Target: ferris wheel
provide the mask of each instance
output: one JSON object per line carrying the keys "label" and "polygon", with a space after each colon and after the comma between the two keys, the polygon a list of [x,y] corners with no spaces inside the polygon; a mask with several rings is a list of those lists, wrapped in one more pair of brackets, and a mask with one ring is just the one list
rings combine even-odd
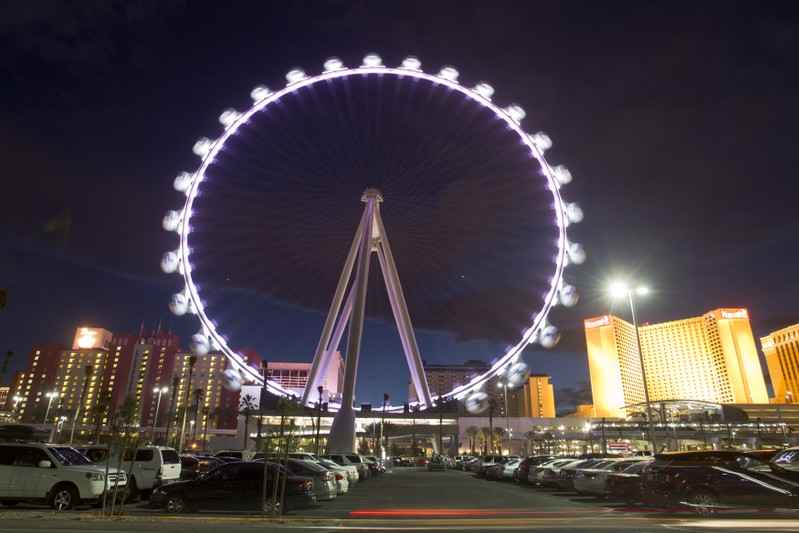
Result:
{"label": "ferris wheel", "polygon": [[[472,297],[480,280],[497,284],[521,269],[520,279],[531,281],[525,304],[513,303],[514,325],[524,324],[486,371],[444,394],[432,394],[437,399],[473,400],[491,377],[522,373],[521,352],[533,342],[550,349],[561,337],[547,317],[554,305],[574,306],[578,298],[576,289],[564,280],[565,267],[585,261],[584,247],[567,238],[567,227],[583,219],[581,206],[563,200],[560,189],[572,180],[565,165],[550,166],[543,154],[553,143],[544,132],[528,133],[521,124],[527,113],[519,106],[495,104],[493,87],[486,82],[464,85],[456,68],[447,65],[434,74],[423,72],[419,59],[407,56],[397,68],[384,65],[381,57],[370,53],[358,67],[346,67],[338,57],[325,61],[323,73],[311,76],[297,67],[286,74],[287,85],[276,91],[260,85],[251,92],[251,106],[243,113],[228,107],[218,119],[225,128],[217,139],[200,138],[192,149],[201,161],[196,171],[178,173],[173,186],[186,196],[182,209],[167,211],[162,226],[180,237],[178,247],[163,254],[162,271],[181,274],[184,288],[172,296],[169,306],[174,315],[196,314],[201,328],[191,337],[190,349],[199,356],[220,350],[244,380],[263,385],[263,375],[230,346],[245,346],[237,335],[260,331],[264,337],[281,334],[277,319],[297,310],[292,298],[332,298],[334,287],[316,281],[341,268],[328,251],[310,258],[310,250],[321,249],[332,240],[344,254],[357,224],[357,213],[346,214],[364,190],[381,190],[372,195],[384,203],[387,233],[391,233],[406,294],[425,303],[408,305],[411,319],[418,309],[426,330],[462,309],[473,315],[480,307]],[[328,334],[323,353],[336,349],[342,335]],[[276,279],[276,272],[298,275],[302,283],[285,283]],[[269,380],[265,385],[275,394],[289,396],[292,392]],[[272,319],[257,319],[260,308],[280,307]],[[481,198],[494,198],[489,207],[474,207]],[[447,312],[435,312],[435,302],[447,301]],[[457,222],[462,210],[468,229]],[[299,285],[314,287],[311,297]],[[397,316],[396,295],[390,306]],[[417,280],[424,286],[417,291],[412,288]],[[404,271],[401,260],[411,256]],[[314,390],[318,379],[307,383]],[[429,406],[430,397],[419,402]]]}

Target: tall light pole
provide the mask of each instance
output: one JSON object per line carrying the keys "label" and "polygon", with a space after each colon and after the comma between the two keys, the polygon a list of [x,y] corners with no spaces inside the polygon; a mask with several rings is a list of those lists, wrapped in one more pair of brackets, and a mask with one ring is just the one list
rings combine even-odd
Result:
{"label": "tall light pole", "polygon": [[160,404],[162,396],[162,394],[168,391],[168,387],[158,387],[153,390],[153,392],[158,394],[157,404],[153,419],[153,427],[152,431],[151,442],[155,443],[155,436],[158,414],[160,408]]}
{"label": "tall light pole", "polygon": [[45,429],[46,424],[49,416],[49,412],[54,398],[58,397],[58,393],[56,392],[48,392],[45,396],[49,398],[48,405],[45,416],[42,426],[42,429]]}
{"label": "tall light pole", "polygon": [[316,440],[315,454],[319,456],[320,444],[320,431],[321,417],[323,394],[323,385],[318,385],[317,389],[319,397],[317,408]]}
{"label": "tall light pole", "polygon": [[638,353],[642,380],[647,411],[647,417],[653,456],[657,451],[657,444],[652,417],[652,412],[647,380],[636,312],[634,293],[643,295],[648,293],[648,289],[644,287],[640,287],[636,289],[632,289],[625,285],[616,283],[611,290],[616,297],[625,295],[628,297],[635,334]]}
{"label": "tall light pole", "polygon": [[511,453],[511,435],[509,423],[508,404],[507,398],[510,385],[506,380],[507,379],[503,376],[497,386],[503,388],[504,404],[505,415],[506,423],[507,441],[508,449],[508,455],[512,454]]}
{"label": "tall light pole", "polygon": [[383,445],[383,441],[385,417],[386,408],[390,397],[388,393],[383,393],[383,406],[381,416],[380,439],[381,454],[381,458],[384,462],[386,458],[386,453],[387,445]]}

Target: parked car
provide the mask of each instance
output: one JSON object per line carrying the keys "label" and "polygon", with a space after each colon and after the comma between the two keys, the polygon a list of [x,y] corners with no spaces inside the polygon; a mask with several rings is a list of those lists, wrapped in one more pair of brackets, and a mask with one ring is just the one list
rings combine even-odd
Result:
{"label": "parked car", "polygon": [[564,458],[546,463],[540,466],[541,470],[540,473],[538,467],[536,470],[536,484],[546,487],[557,487],[560,471],[562,467],[579,462],[581,461],[572,457],[570,458]]}
{"label": "parked car", "polygon": [[322,455],[321,457],[326,458],[340,465],[351,465],[355,466],[359,474],[359,481],[364,481],[370,479],[372,475],[368,467],[359,454],[350,453],[346,454],[340,453],[330,454]]}
{"label": "parked car", "polygon": [[598,467],[609,463],[613,459],[597,458],[592,459],[578,460],[577,462],[565,465],[561,468],[558,474],[557,485],[557,489],[564,491],[570,491],[574,490],[574,479],[576,474],[580,469]]}
{"label": "parked car", "polygon": [[556,458],[556,456],[550,455],[537,455],[528,457],[522,460],[514,470],[512,479],[522,484],[526,484],[530,483],[528,476],[531,468],[545,462]]}
{"label": "parked car", "polygon": [[182,467],[180,457],[175,449],[162,446],[146,446],[130,447],[122,449],[114,448],[110,449],[105,445],[91,445],[77,448],[96,464],[103,466],[106,462],[111,467],[118,467],[121,463],[122,469],[127,473],[128,485],[127,493],[130,501],[135,501],[141,497],[147,497],[154,489],[163,485],[179,481]]}
{"label": "parked car", "polygon": [[[256,512],[260,512],[265,497],[266,509],[270,513],[275,472],[285,475],[285,492],[283,498],[283,514],[291,509],[299,509],[315,503],[316,499],[313,480],[309,477],[299,476],[273,463],[266,463],[259,461],[238,461],[225,464],[215,468],[199,479],[188,481],[182,481],[163,486],[153,491],[149,501],[149,507],[164,509],[168,513],[179,513],[217,509]],[[266,494],[264,498],[264,471],[266,467]]]}
{"label": "parked car", "polygon": [[118,492],[124,490],[126,482],[125,472],[110,467],[107,478],[105,469],[94,464],[85,456],[73,448],[67,446],[34,442],[1,442],[0,447],[0,501],[5,506],[12,506],[22,502],[41,502],[57,510],[73,510],[79,503],[94,504],[102,502],[104,492],[111,496],[116,486]]}
{"label": "parked car", "polygon": [[326,467],[337,469],[344,471],[348,482],[348,486],[355,486],[359,481],[359,473],[355,465],[341,465],[323,457],[318,458],[320,464]]}
{"label": "parked car", "polygon": [[4,424],[0,426],[0,441],[44,442],[50,439],[50,431],[45,430],[31,426],[20,424]]}
{"label": "parked car", "polygon": [[648,462],[644,457],[637,458],[623,458],[611,459],[587,468],[579,468],[576,472],[573,479],[573,487],[575,491],[581,494],[588,494],[601,497],[606,497],[606,492],[605,483],[607,476],[613,473],[618,473],[623,471],[631,465],[643,462]]}
{"label": "parked car", "polygon": [[443,455],[436,454],[431,457],[428,463],[427,467],[429,471],[439,470],[446,471],[447,465],[445,458]]}
{"label": "parked car", "polygon": [[501,455],[481,455],[473,466],[474,471],[478,477],[486,477],[486,473],[487,469],[494,466],[499,464],[505,457]]}
{"label": "parked car", "polygon": [[372,475],[375,476],[379,475],[385,472],[384,468],[381,461],[375,456],[362,456],[363,460],[369,469]]}
{"label": "parked car", "polygon": [[771,457],[768,463],[771,470],[779,476],[799,483],[799,447],[791,447],[780,451]]}
{"label": "parked car", "polygon": [[528,482],[531,484],[540,486],[542,484],[543,474],[548,467],[558,461],[568,462],[574,458],[567,458],[557,457],[552,459],[531,467],[528,476]]}
{"label": "parked car", "polygon": [[[343,494],[349,491],[351,472],[344,467],[325,460],[319,460],[316,462],[310,461],[310,462],[328,470],[334,476],[336,487],[337,495]],[[357,479],[357,471],[353,474]]]}
{"label": "parked car", "polygon": [[463,470],[465,464],[474,459],[474,456],[468,455],[455,456],[454,461],[453,468]]}
{"label": "parked car", "polygon": [[192,480],[200,477],[215,467],[225,463],[223,460],[212,456],[194,455],[181,455],[181,469],[180,480]]}
{"label": "parked car", "polygon": [[296,475],[312,478],[314,482],[314,489],[317,501],[333,501],[337,496],[338,490],[334,473],[323,466],[310,461],[288,458],[284,464],[288,470]]}
{"label": "parked car", "polygon": [[622,501],[628,505],[632,505],[643,502],[641,491],[641,473],[646,466],[652,461],[653,457],[641,457],[642,460],[629,466],[621,472],[613,473],[608,474],[605,479],[605,494],[609,497]]}
{"label": "parked car", "polygon": [[[776,455],[771,462],[767,463],[741,452],[721,450],[711,451],[671,452],[656,455],[653,461],[642,470],[642,497],[646,503],[671,507],[687,506],[702,514],[712,514],[723,508],[756,509],[799,508],[799,485],[772,472],[771,465],[780,458]],[[778,465],[778,469],[787,470]]]}
{"label": "parked car", "polygon": [[513,458],[506,462],[499,464],[494,474],[494,478],[500,480],[512,480],[514,472],[518,467],[522,460],[523,459],[517,458]]}
{"label": "parked car", "polygon": [[256,453],[251,450],[223,450],[214,454],[214,457],[220,458],[222,460],[227,462],[238,461],[250,461],[256,458]]}

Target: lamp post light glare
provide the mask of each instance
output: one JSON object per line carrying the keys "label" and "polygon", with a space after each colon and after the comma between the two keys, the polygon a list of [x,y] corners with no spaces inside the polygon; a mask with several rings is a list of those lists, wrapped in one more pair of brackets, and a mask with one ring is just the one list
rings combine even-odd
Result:
{"label": "lamp post light glare", "polygon": [[640,366],[643,389],[647,412],[647,418],[653,454],[657,453],[657,444],[652,415],[652,411],[641,342],[635,306],[635,294],[642,295],[646,295],[650,291],[645,287],[640,287],[633,289],[627,285],[622,283],[614,283],[611,287],[611,294],[617,298],[626,297],[629,302],[635,334]]}
{"label": "lamp post light glare", "polygon": [[155,444],[155,435],[157,423],[158,413],[160,408],[160,404],[162,396],[162,394],[168,391],[168,387],[161,387],[159,388],[155,388],[153,392],[158,394],[157,405],[156,403],[156,408],[153,419],[153,426],[151,440]]}
{"label": "lamp post light glare", "polygon": [[504,406],[506,423],[508,454],[509,456],[511,453],[511,432],[509,424],[508,405],[508,390],[511,386],[509,382],[506,381],[506,377],[502,377],[497,386],[503,388]]}
{"label": "lamp post light glare", "polygon": [[53,399],[59,396],[57,392],[49,392],[44,395],[49,398],[48,404],[45,415],[44,420],[42,425],[42,429],[45,429],[47,421],[51,407]]}

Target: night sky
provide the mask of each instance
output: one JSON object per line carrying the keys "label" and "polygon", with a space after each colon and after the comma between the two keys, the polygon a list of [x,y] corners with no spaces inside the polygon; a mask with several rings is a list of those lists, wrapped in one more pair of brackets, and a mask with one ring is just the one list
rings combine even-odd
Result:
{"label": "night sky", "polygon": [[[407,54],[417,56],[428,73],[454,64],[464,86],[487,80],[500,107],[516,103],[526,110],[525,131],[545,131],[555,143],[545,156],[551,165],[567,164],[575,180],[562,188],[564,199],[582,204],[586,220],[569,228],[570,238],[586,246],[588,262],[567,268],[565,279],[579,289],[582,299],[572,309],[556,308],[549,317],[564,335],[555,350],[531,346],[523,357],[533,372],[551,375],[559,414],[591,401],[582,320],[611,312],[629,320],[629,310],[606,297],[609,281],[623,277],[648,285],[654,291],[637,305],[640,322],[660,322],[696,316],[720,307],[748,307],[755,338],[799,322],[796,252],[799,149],[799,3],[786,1],[558,2],[384,1],[255,2],[87,1],[14,0],[3,3],[0,31],[0,285],[8,291],[8,305],[0,315],[0,352],[13,351],[11,370],[22,368],[33,342],[71,343],[76,326],[89,325],[123,333],[161,325],[179,335],[184,346],[200,326],[195,317],[172,317],[167,304],[182,280],[159,269],[162,253],[177,248],[177,238],[160,227],[165,211],[182,207],[184,196],[172,188],[173,177],[200,165],[190,148],[201,135],[216,139],[223,129],[216,119],[227,106],[243,111],[256,84],[279,89],[294,66],[316,75],[331,55],[357,67],[367,53],[379,53],[387,66],[397,66]],[[518,340],[552,270],[547,196],[493,120],[425,86],[416,100],[387,82],[381,93],[353,83],[348,98],[373,114],[329,118],[334,94],[297,95],[277,113],[254,120],[218,165],[197,220],[204,223],[197,255],[211,306],[233,349],[255,348],[270,361],[310,361],[363,206],[359,198],[366,186],[378,186],[386,197],[382,210],[424,360],[458,365],[471,357],[489,362]],[[356,391],[357,401],[379,403],[387,391],[395,405],[404,401],[408,374],[376,268],[372,270],[368,322]]]}

